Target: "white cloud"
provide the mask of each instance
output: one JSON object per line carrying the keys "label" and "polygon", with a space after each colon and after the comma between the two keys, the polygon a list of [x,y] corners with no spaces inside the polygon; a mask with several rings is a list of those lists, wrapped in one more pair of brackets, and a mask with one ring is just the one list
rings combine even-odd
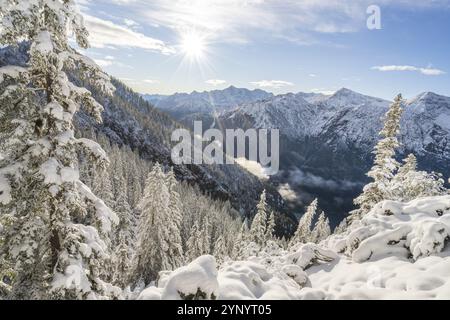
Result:
{"label": "white cloud", "polygon": [[258,162],[252,161],[245,158],[239,158],[235,159],[236,163],[260,179],[265,180],[269,178],[269,177],[265,168],[261,166]]}
{"label": "white cloud", "polygon": [[291,187],[289,183],[284,183],[286,184],[283,184],[278,187],[278,191],[284,200],[292,202],[296,202],[299,200],[299,196],[298,195]]}
{"label": "white cloud", "polygon": [[313,88],[309,90],[311,91],[310,92],[319,94],[328,95],[332,95],[337,92],[335,91],[337,90],[332,90],[325,88]]}
{"label": "white cloud", "polygon": [[[373,0],[265,0],[154,0],[150,1],[140,0],[135,0],[133,5],[137,14],[145,15],[148,24],[155,24],[171,28],[179,32],[186,28],[194,28],[219,41],[231,41],[246,42],[249,38],[258,36],[262,33],[253,32],[257,29],[261,31],[265,30],[275,37],[283,36],[293,39],[302,39],[301,43],[309,42],[305,37],[305,33],[338,33],[351,32],[366,29],[367,11],[368,6],[373,4]],[[432,6],[445,5],[446,1],[426,0],[378,0],[377,4],[388,10],[389,6],[400,6],[411,8],[422,6]]]}
{"label": "white cloud", "polygon": [[211,79],[204,82],[206,83],[206,84],[214,86],[218,86],[223,85],[227,83],[227,81],[218,79]]}
{"label": "white cloud", "polygon": [[262,80],[260,81],[250,82],[252,85],[264,88],[280,88],[288,86],[294,86],[294,83],[286,81],[280,80]]}
{"label": "white cloud", "polygon": [[94,59],[94,62],[99,66],[103,68],[108,67],[112,65],[113,65],[113,61],[109,60],[101,59]]}
{"label": "white cloud", "polygon": [[159,80],[149,79],[145,79],[143,80],[130,78],[124,77],[119,78],[119,80],[120,80],[131,85],[150,85],[159,84],[160,82]]}
{"label": "white cloud", "polygon": [[318,75],[312,73],[308,75],[310,76],[308,77],[316,78],[317,76]]}
{"label": "white cloud", "polygon": [[158,80],[148,79],[143,80],[144,83],[151,84],[156,84],[161,82]]}
{"label": "white cloud", "polygon": [[137,27],[139,24],[135,21],[131,19],[124,19],[123,22],[124,22],[126,26],[131,27]]}
{"label": "white cloud", "polygon": [[125,27],[118,25],[111,21],[104,20],[99,18],[88,15],[84,15],[87,29],[89,30],[90,34],[89,39],[92,47],[96,48],[113,47],[131,47],[144,49],[159,52],[163,54],[171,54],[175,52],[174,49],[169,46],[163,41],[149,37],[141,33],[136,32]]}
{"label": "white cloud", "polygon": [[[366,29],[367,11],[368,6],[374,4],[372,0],[239,0],[94,0],[109,4],[122,5],[121,10],[127,11],[127,15],[147,26],[169,28],[178,33],[191,29],[203,34],[211,41],[246,43],[257,37],[270,35],[275,38],[284,39],[295,42],[301,45],[308,45],[322,43],[317,38],[316,33],[338,33],[353,32]],[[420,7],[449,7],[448,0],[377,0],[377,4],[383,8],[382,13],[394,6],[410,9]],[[80,0],[85,3],[89,0]]]}
{"label": "white cloud", "polygon": [[431,76],[436,76],[446,74],[446,72],[442,70],[434,68],[428,67],[426,68],[407,65],[388,65],[384,66],[375,66],[370,69],[375,70],[376,70],[384,72],[392,72],[394,71],[403,72],[407,71],[412,72],[418,72],[424,75]]}

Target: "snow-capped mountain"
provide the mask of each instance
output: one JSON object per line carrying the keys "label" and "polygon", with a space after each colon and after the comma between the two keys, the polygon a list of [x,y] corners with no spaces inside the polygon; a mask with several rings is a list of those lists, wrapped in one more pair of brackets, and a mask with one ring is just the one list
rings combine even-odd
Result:
{"label": "snow-capped mountain", "polygon": [[[245,104],[222,115],[217,122],[217,128],[279,128],[281,133],[280,150],[282,172],[274,180],[282,184],[289,183],[297,193],[309,194],[313,197],[321,196],[322,205],[332,215],[352,209],[351,199],[359,192],[361,187],[367,180],[365,174],[373,162],[372,150],[379,138],[379,133],[382,127],[382,120],[390,105],[389,101],[364,95],[344,88],[329,96],[314,97],[303,93],[282,95],[253,103]],[[448,163],[450,159],[450,98],[428,92],[406,102],[402,121],[400,159],[413,152],[418,158],[420,167],[429,171],[433,170],[443,173],[447,178],[450,174]]]}
{"label": "snow-capped mountain", "polygon": [[[378,134],[382,126],[382,120],[389,107],[390,102],[382,99],[366,96],[344,88],[338,91],[333,95],[312,103],[305,100],[303,93],[282,95],[262,101],[243,105],[237,109],[224,114],[220,119],[226,126],[236,127],[243,126],[244,118],[246,123],[245,127],[268,128],[279,128],[284,136],[289,140],[308,139],[319,139],[323,145],[330,146],[336,153],[340,150],[355,149],[360,151],[362,157],[369,155],[378,138]],[[450,97],[441,96],[427,91],[413,99],[406,102],[402,119],[402,130],[400,136],[403,151],[438,158],[450,158],[450,147],[448,143],[450,139]]]}
{"label": "snow-capped mountain", "polygon": [[208,92],[199,92],[195,91],[191,93],[178,93],[169,96],[153,95],[144,95],[143,97],[157,108],[170,114],[179,120],[187,115],[200,113],[209,114],[215,114],[235,108],[242,104],[273,97],[273,94],[258,89],[254,90],[242,89],[231,86],[223,90],[215,90]]}
{"label": "snow-capped mountain", "polygon": [[409,101],[405,109],[405,113],[402,120],[402,140],[406,151],[412,151],[422,158],[433,158],[442,162],[448,168],[448,162],[450,158],[450,97],[441,96],[431,92],[426,92]]}
{"label": "snow-capped mountain", "polygon": [[[319,196],[322,208],[329,213],[332,223],[336,223],[341,219],[340,215],[352,209],[352,199],[359,193],[362,186],[367,180],[366,173],[373,161],[372,149],[378,140],[383,118],[391,102],[386,100],[361,94],[344,88],[331,95],[308,93],[287,94],[275,96],[258,91],[250,91],[231,87],[223,91],[215,91],[208,93],[179,94],[169,97],[153,97],[159,101],[157,105],[162,106],[183,123],[189,126],[195,120],[203,120],[205,128],[212,126],[224,129],[247,128],[279,128],[281,133],[280,149],[281,153],[281,173],[276,177],[271,177],[274,183],[285,186],[287,184],[297,195],[299,205],[298,210],[313,198]],[[450,98],[428,92],[406,102],[402,119],[400,159],[413,152],[418,157],[420,168],[442,172],[447,178],[450,174],[448,163],[450,156]],[[205,96],[214,97],[217,108],[213,109]],[[235,96],[233,107],[227,104],[225,97]],[[211,110],[219,110],[217,118],[211,114]],[[186,102],[178,104],[169,101]]]}
{"label": "snow-capped mountain", "polygon": [[312,128],[310,123],[321,116],[322,112],[322,108],[318,108],[314,105],[305,100],[301,94],[290,94],[278,95],[273,98],[242,105],[237,109],[224,114],[220,117],[220,121],[224,122],[226,127],[264,128],[268,129],[279,128],[283,128],[282,133],[292,138],[298,138],[310,134],[309,132]]}
{"label": "snow-capped mountain", "polygon": [[[270,99],[242,105],[237,109],[225,114],[220,118],[227,122],[231,119],[252,117],[252,127],[261,128],[280,128],[283,135],[293,139],[320,136],[331,127],[335,127],[338,121],[347,136],[359,136],[358,128],[367,127],[362,125],[364,121],[384,112],[389,107],[389,102],[384,100],[363,95],[345,88],[338,91],[333,95],[328,96],[304,93],[280,95]],[[376,138],[377,133],[368,132],[367,139]]]}

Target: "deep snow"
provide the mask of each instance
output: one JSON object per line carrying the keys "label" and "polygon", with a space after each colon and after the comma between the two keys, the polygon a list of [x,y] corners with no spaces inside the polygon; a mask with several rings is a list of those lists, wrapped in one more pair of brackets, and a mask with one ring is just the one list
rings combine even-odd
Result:
{"label": "deep snow", "polygon": [[139,299],[179,299],[183,296],[204,292],[206,298],[229,299],[450,299],[450,251],[447,245],[450,227],[450,195],[418,199],[408,203],[386,201],[379,204],[361,220],[353,222],[344,233],[331,236],[320,244],[303,244],[289,251],[281,249],[273,244],[258,254],[251,256],[245,261],[230,261],[225,263],[217,270],[216,262],[213,256],[202,256],[186,266],[172,272],[163,272],[157,285],[148,287],[140,293]]}

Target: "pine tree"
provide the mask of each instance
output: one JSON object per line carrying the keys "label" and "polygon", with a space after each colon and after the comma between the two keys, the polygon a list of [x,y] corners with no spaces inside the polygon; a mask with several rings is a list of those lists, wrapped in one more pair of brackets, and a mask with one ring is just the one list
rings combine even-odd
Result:
{"label": "pine tree", "polygon": [[261,195],[260,200],[257,206],[257,212],[254,218],[251,226],[250,231],[251,240],[258,244],[258,245],[262,246],[266,243],[267,229],[267,222],[268,212],[266,198],[266,193],[265,189]]}
{"label": "pine tree", "polygon": [[200,240],[201,254],[202,255],[210,254],[211,252],[211,242],[210,238],[211,234],[211,226],[210,221],[208,216],[205,216],[203,220],[202,228],[201,228],[199,240]]}
{"label": "pine tree", "polygon": [[305,243],[313,241],[312,230],[311,231],[312,224],[314,219],[317,214],[318,204],[318,199],[315,199],[308,207],[305,213],[300,220],[296,231],[290,242],[291,247],[299,243]]}
{"label": "pine tree", "polygon": [[399,169],[397,173],[392,180],[391,184],[392,196],[393,200],[408,202],[417,198],[423,197],[443,195],[445,191],[444,180],[438,174],[421,171],[417,171],[417,159],[412,153],[404,160],[404,164]]}
{"label": "pine tree", "polygon": [[265,235],[266,241],[272,240],[274,239],[275,225],[276,227],[275,219],[275,215],[273,211],[272,211],[267,222],[266,234]]}
{"label": "pine tree", "polygon": [[108,207],[113,208],[114,204],[114,200],[115,198],[113,194],[111,179],[109,171],[104,168],[100,168],[93,174],[92,181],[92,190],[99,198],[103,200]]}
{"label": "pine tree", "polygon": [[190,262],[201,256],[203,253],[203,248],[201,239],[202,237],[200,228],[197,222],[195,222],[190,231],[190,235],[187,241],[186,246],[187,248],[185,256],[186,258],[186,262]]}
{"label": "pine tree", "polygon": [[139,204],[141,212],[140,230],[139,231],[134,274],[141,278],[147,286],[151,281],[156,279],[158,272],[162,270],[173,270],[181,265],[183,252],[182,251],[178,218],[180,213],[178,208],[171,204],[171,198],[172,186],[168,183],[166,175],[164,174],[160,165],[156,164],[147,179],[143,198]]}
{"label": "pine tree", "polygon": [[[183,255],[184,255],[182,247],[181,231],[182,215],[182,207],[179,192],[178,194],[177,187],[178,183],[175,176],[173,169],[168,172],[166,182],[168,186],[169,196],[170,196],[169,201],[168,215],[167,218],[169,222],[167,226],[167,232],[168,240],[171,244],[169,250],[166,252],[169,256],[169,265],[173,267],[173,268],[180,267],[184,261],[183,260]],[[161,223],[165,223],[162,220]]]}
{"label": "pine tree", "polygon": [[82,150],[87,161],[106,166],[108,159],[99,145],[87,139],[74,138],[73,116],[82,106],[96,121],[101,122],[102,106],[95,101],[88,90],[76,86],[68,80],[65,70],[75,70],[80,77],[101,90],[109,93],[113,89],[107,76],[100,72],[92,61],[76,53],[69,45],[69,31],[73,33],[80,48],[88,48],[87,34],[83,21],[72,0],[45,0],[21,1],[5,0],[0,3],[0,44],[14,46],[25,39],[29,45],[29,60],[25,67],[9,66],[0,68],[0,101],[3,116],[0,134],[2,141],[0,167],[0,223],[4,226],[0,260],[8,261],[7,265],[13,266],[11,293],[12,298],[64,298],[75,299],[116,296],[118,289],[103,281],[101,272],[104,262],[110,259],[110,252],[104,240],[118,218],[79,179],[79,155]]}
{"label": "pine tree", "polygon": [[324,212],[322,212],[319,216],[319,217],[312,232],[312,240],[313,242],[318,243],[326,238],[331,235],[331,230],[329,222],[329,219],[326,217]]}
{"label": "pine tree", "polygon": [[115,230],[115,235],[112,235],[114,248],[115,248],[113,255],[112,268],[114,283],[123,288],[127,286],[130,279],[130,273],[132,265],[132,258],[136,241],[135,227],[136,223],[130,205],[128,204],[126,192],[126,184],[124,179],[120,179],[119,183],[119,187],[122,191],[117,196],[113,208],[121,221]]}
{"label": "pine tree", "polygon": [[214,255],[218,264],[220,265],[225,261],[227,260],[228,256],[228,249],[227,247],[223,236],[219,236],[219,237],[216,241],[214,247],[213,255]]}
{"label": "pine tree", "polygon": [[375,157],[374,165],[367,175],[374,180],[364,187],[362,194],[354,201],[358,208],[352,212],[352,219],[357,219],[367,213],[379,202],[390,199],[392,196],[390,188],[390,182],[400,165],[395,159],[396,149],[400,146],[397,137],[400,130],[400,121],[403,111],[403,98],[399,94],[394,101],[386,115],[384,122],[384,126],[380,134],[382,138],[375,147],[374,151]]}
{"label": "pine tree", "polygon": [[232,253],[234,259],[237,260],[244,258],[243,254],[244,252],[244,248],[245,248],[250,237],[247,218],[245,219],[241,226],[241,228],[237,236],[234,240],[233,248]]}
{"label": "pine tree", "polygon": [[335,235],[344,233],[346,231],[348,224],[348,223],[347,219],[345,219],[334,229],[333,234],[335,234]]}

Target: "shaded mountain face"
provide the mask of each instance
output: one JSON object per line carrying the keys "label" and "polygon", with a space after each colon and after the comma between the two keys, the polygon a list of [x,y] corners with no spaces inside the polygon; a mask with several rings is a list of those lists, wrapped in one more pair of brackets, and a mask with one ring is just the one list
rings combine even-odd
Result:
{"label": "shaded mountain face", "polygon": [[[82,131],[89,131],[100,132],[107,136],[111,142],[120,146],[128,146],[133,150],[137,150],[141,157],[152,162],[158,162],[166,166],[173,166],[177,179],[195,185],[215,199],[229,202],[243,216],[251,218],[255,212],[256,205],[263,190],[267,188],[268,200],[269,204],[281,214],[277,217],[279,222],[277,232],[281,235],[290,234],[296,226],[295,218],[286,209],[285,203],[276,189],[269,184],[262,181],[238,165],[173,165],[171,158],[171,143],[170,138],[173,131],[183,126],[166,114],[155,108],[140,95],[134,92],[118,80],[113,79],[112,82],[116,89],[113,96],[108,96],[80,80],[76,73],[69,74],[70,80],[79,86],[85,87],[92,92],[93,96],[104,108],[102,124],[94,123],[91,117],[81,111],[76,114],[75,123],[78,134]],[[6,48],[0,49],[0,67],[9,64],[24,65],[28,58],[26,45],[22,45],[17,48]]]}
{"label": "shaded mountain face", "polygon": [[[379,133],[383,125],[382,119],[388,110],[390,102],[382,99],[366,96],[344,88],[330,96],[318,96],[303,93],[282,95],[262,101],[242,105],[238,109],[222,114],[217,121],[217,128],[279,128],[281,133],[280,150],[281,172],[270,180],[285,192],[289,190],[293,210],[300,212],[315,197],[319,197],[321,206],[328,214],[333,224],[337,224],[353,207],[352,199],[360,193],[363,186],[368,180],[365,174],[373,164],[373,148],[379,139]],[[408,153],[413,153],[418,157],[420,169],[442,172],[446,178],[450,175],[450,98],[432,93],[424,93],[406,103],[401,125],[399,159],[405,158]]]}

